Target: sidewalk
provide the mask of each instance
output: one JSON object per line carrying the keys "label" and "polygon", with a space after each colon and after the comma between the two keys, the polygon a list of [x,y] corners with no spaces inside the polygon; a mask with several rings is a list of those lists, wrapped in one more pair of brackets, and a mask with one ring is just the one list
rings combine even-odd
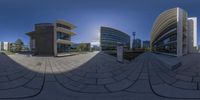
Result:
{"label": "sidewalk", "polygon": [[[151,99],[156,100],[161,100],[190,99],[188,100],[196,99],[200,99],[199,81],[199,77],[184,75],[185,72],[181,70],[179,72],[167,69],[168,65],[158,60],[155,56],[155,54],[149,53],[145,53],[141,55],[131,62],[119,63],[117,62],[115,57],[99,52],[92,52],[85,54],[81,54],[69,57],[29,57],[22,55],[12,55],[8,56],[0,54],[0,99],[4,99],[31,100],[41,100],[45,99],[52,100],[109,100],[147,100]],[[190,66],[190,69],[194,69],[197,67]]]}

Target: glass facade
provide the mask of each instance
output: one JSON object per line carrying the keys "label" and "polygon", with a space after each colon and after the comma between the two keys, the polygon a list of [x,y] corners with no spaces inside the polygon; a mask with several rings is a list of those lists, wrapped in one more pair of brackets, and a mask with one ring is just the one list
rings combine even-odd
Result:
{"label": "glass facade", "polygon": [[[57,52],[60,53],[65,53],[70,51],[70,47],[72,47],[68,44],[65,44],[57,43]],[[57,32],[57,40],[60,39],[60,40],[64,40],[71,41],[71,36],[68,34],[60,32]]]}
{"label": "glass facade", "polygon": [[127,35],[127,34],[117,30],[111,28],[105,27],[101,27],[101,34],[100,39],[101,49],[104,50],[116,50],[116,48],[118,44],[122,44],[124,47],[125,48],[129,49],[130,47],[130,36]]}
{"label": "glass facade", "polygon": [[59,32],[57,32],[57,39],[68,40],[70,41],[71,40],[71,36],[65,33]]}
{"label": "glass facade", "polygon": [[141,48],[141,39],[135,39],[133,42],[134,46],[133,44],[133,48]]}
{"label": "glass facade", "polygon": [[175,28],[175,30],[171,32],[166,34],[167,35],[164,35],[156,40],[157,41],[153,42],[153,45],[154,51],[167,53],[176,54],[177,52],[177,31]]}
{"label": "glass facade", "polygon": [[60,53],[65,53],[70,51],[70,45],[64,44],[59,44],[58,42],[57,47],[57,52]]}
{"label": "glass facade", "polygon": [[189,30],[188,23],[188,16],[187,12],[182,9],[178,8],[174,8],[166,11],[159,15],[154,24],[151,34],[151,47],[152,51],[164,53],[166,53],[170,55],[178,56],[182,56],[189,53],[190,51],[190,45],[189,43],[190,39],[188,31]]}
{"label": "glass facade", "polygon": [[173,8],[175,9],[171,9],[164,12],[157,18],[156,22],[153,27],[152,38],[151,42],[152,50],[156,52],[165,53],[175,55],[177,55],[178,48],[177,47],[178,42],[177,41],[178,24],[177,20],[178,16],[177,13],[177,8]]}
{"label": "glass facade", "polygon": [[70,26],[70,23],[68,26],[68,23],[63,21],[57,21],[56,23],[56,27],[58,30],[56,32],[57,46],[57,53],[69,53],[71,50],[71,37],[73,34],[67,32],[72,32],[70,31],[74,28]]}

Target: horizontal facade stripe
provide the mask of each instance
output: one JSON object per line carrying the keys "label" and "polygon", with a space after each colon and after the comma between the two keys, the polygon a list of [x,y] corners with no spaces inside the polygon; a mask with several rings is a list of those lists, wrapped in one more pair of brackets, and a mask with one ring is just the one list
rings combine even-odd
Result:
{"label": "horizontal facade stripe", "polygon": [[118,44],[122,44],[125,48],[126,47],[130,48],[130,36],[127,34],[118,30],[112,28],[106,27],[101,27],[100,43],[100,44],[102,48],[102,50],[105,50],[110,47],[116,48]]}
{"label": "horizontal facade stripe", "polygon": [[178,13],[178,8],[175,8],[168,10],[164,12],[159,15],[154,23],[151,34],[151,48],[156,52],[160,52],[172,54],[177,54],[177,26],[178,22],[177,21]]}

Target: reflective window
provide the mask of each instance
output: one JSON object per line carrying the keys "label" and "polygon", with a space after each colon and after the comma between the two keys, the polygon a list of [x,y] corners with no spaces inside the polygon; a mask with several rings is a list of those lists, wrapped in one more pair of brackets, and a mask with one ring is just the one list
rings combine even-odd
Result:
{"label": "reflective window", "polygon": [[64,44],[57,44],[57,52],[60,53],[69,52],[70,50],[70,45]]}
{"label": "reflective window", "polygon": [[71,30],[72,29],[68,26],[58,23],[55,25],[58,27],[60,27]]}
{"label": "reflective window", "polygon": [[71,36],[67,34],[59,32],[57,32],[57,39],[67,40],[71,40]]}
{"label": "reflective window", "polygon": [[162,52],[166,53],[170,53],[175,54],[177,53],[177,34],[171,34],[169,35],[168,35],[162,38],[158,41],[155,43],[154,42],[153,48],[154,46],[154,51]]}

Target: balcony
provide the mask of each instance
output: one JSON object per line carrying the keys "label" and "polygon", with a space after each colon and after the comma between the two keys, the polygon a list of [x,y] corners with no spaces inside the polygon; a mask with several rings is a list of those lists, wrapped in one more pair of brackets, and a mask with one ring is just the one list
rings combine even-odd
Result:
{"label": "balcony", "polygon": [[68,40],[57,39],[57,43],[62,44],[72,44],[72,42]]}
{"label": "balcony", "polygon": [[73,29],[77,27],[72,24],[63,20],[57,20],[56,23],[57,24],[63,25],[69,27],[71,28],[69,29]]}

